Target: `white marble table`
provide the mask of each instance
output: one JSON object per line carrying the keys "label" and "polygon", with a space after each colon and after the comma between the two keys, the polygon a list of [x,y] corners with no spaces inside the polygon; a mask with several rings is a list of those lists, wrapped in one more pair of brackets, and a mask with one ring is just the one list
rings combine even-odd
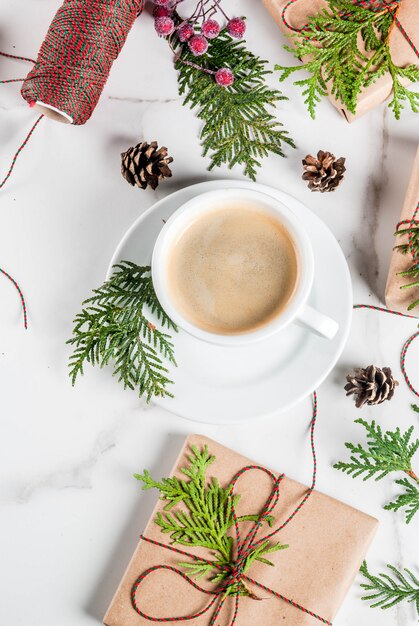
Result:
{"label": "white marble table", "polygon": [[[240,177],[240,172],[207,172],[197,139],[199,124],[189,109],[182,106],[165,43],[154,36],[151,18],[145,14],[135,25],[92,120],[81,128],[47,121],[40,126],[0,198],[0,264],[22,283],[28,301],[30,331],[22,331],[18,298],[5,278],[0,280],[0,550],[2,569],[0,592],[0,626],[92,626],[99,624],[154,503],[153,493],[141,493],[131,474],[145,467],[162,476],[170,469],[185,435],[197,430],[301,481],[309,481],[310,461],[306,428],[309,415],[309,401],[276,419],[242,427],[198,426],[138,401],[134,393],[123,391],[108,371],[90,370],[74,390],[67,377],[68,339],[74,315],[92,287],[101,283],[114,247],[133,220],[157,199],[185,185],[218,177]],[[278,114],[299,144],[286,160],[274,156],[265,161],[258,181],[289,191],[324,219],[339,240],[350,265],[357,302],[382,302],[392,240],[419,137],[418,118],[407,112],[397,124],[384,106],[352,125],[346,124],[326,101],[320,107],[316,123],[307,119],[299,91],[286,83],[284,90],[291,100],[282,104]],[[378,483],[355,481],[332,469],[332,463],[344,455],[343,442],[357,439],[361,431],[352,421],[360,415],[343,393],[344,376],[352,366],[374,364],[392,366],[400,377],[398,361],[401,344],[416,327],[412,322],[369,313],[357,313],[347,347],[337,367],[319,390],[320,410],[318,437],[320,489],[378,517],[382,523],[368,559],[374,570],[389,562],[418,569],[418,519],[407,528],[401,516],[383,511],[382,506],[394,493],[391,479]],[[0,49],[35,55],[59,0],[0,0]],[[119,175],[119,152],[141,139],[156,140],[168,146],[175,159],[172,178],[155,192],[130,188]],[[301,158],[321,148],[347,157],[347,177],[339,191],[329,195],[311,194],[300,180]],[[3,176],[11,155],[34,118],[14,85],[0,89],[0,169]],[[233,0],[234,12],[248,15],[248,41],[252,49],[272,61],[289,61],[273,22],[256,0]],[[413,606],[400,606],[387,612],[373,611],[360,601],[360,588],[355,585],[335,622],[336,626],[407,626],[416,623]],[[403,383],[392,402],[361,415],[377,418],[385,428],[406,427],[418,420],[408,407],[413,398]],[[27,69],[18,63],[1,61],[1,77],[25,75]],[[419,386],[419,345],[413,348],[408,363],[415,383]]]}

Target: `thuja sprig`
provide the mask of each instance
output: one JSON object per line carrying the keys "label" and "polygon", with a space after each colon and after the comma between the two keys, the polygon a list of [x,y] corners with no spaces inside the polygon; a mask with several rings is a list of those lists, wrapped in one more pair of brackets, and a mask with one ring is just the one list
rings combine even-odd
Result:
{"label": "thuja sprig", "polygon": [[[178,563],[192,575],[199,578],[210,573],[212,582],[219,582],[229,577],[234,564],[233,538],[229,532],[234,524],[234,513],[241,495],[232,493],[231,487],[223,488],[216,478],[207,479],[207,470],[216,458],[210,454],[207,445],[200,450],[195,446],[191,446],[191,453],[188,457],[189,465],[180,469],[185,478],[174,476],[156,482],[147,470],[140,474],[134,474],[135,478],[143,483],[143,489],[157,489],[160,493],[160,499],[167,502],[162,512],[158,513],[154,521],[160,527],[162,532],[170,535],[172,543],[188,547],[204,547],[210,551],[212,559],[206,560],[198,558],[192,562],[184,562]],[[265,556],[280,550],[287,549],[287,545],[267,541],[259,545],[248,555],[244,565],[244,572],[256,560],[268,565],[274,565]],[[258,521],[260,515],[250,514],[238,518],[238,522],[251,521]],[[249,593],[244,584],[240,581],[240,594],[245,596]],[[264,519],[271,526],[274,520],[271,515]],[[237,592],[237,588],[228,587],[228,593]]]}
{"label": "thuja sprig", "polygon": [[[372,6],[368,7],[359,5],[350,0],[328,0],[329,8],[321,11],[308,19],[308,23],[301,32],[292,34],[293,46],[285,46],[298,59],[308,59],[301,64],[289,67],[277,65],[276,69],[281,72],[280,80],[282,81],[301,69],[305,70],[311,75],[294,83],[303,89],[303,95],[310,114],[314,119],[317,103],[326,95],[329,82],[332,94],[352,113],[356,113],[358,96],[362,90],[368,87],[385,74],[391,75],[393,87],[393,95],[389,105],[398,120],[405,103],[409,104],[414,113],[419,111],[419,93],[411,91],[405,87],[406,81],[413,83],[419,81],[419,67],[413,64],[403,67],[396,66],[391,55],[389,40],[394,23],[394,9],[378,10]],[[358,48],[360,39],[364,42],[365,53]]]}
{"label": "thuja sprig", "polygon": [[[204,123],[200,135],[203,147],[203,155],[210,157],[210,170],[225,164],[230,168],[241,166],[247,176],[254,180],[261,164],[260,159],[272,153],[284,156],[283,145],[296,146],[275,116],[274,110],[279,101],[286,99],[279,90],[269,88],[265,78],[273,72],[267,68],[267,62],[249,51],[242,39],[246,29],[245,20],[240,17],[229,18],[222,7],[221,0],[198,0],[192,15],[187,18],[181,17],[177,9],[182,0],[155,0],[155,26],[159,35],[165,36],[174,55],[180,95],[185,96],[183,104],[195,109],[197,117]],[[224,23],[224,28],[215,18],[219,14]]]}
{"label": "thuja sprig", "polygon": [[[419,287],[419,264],[416,259],[419,257],[419,225],[415,226],[410,225],[403,228],[401,224],[394,235],[399,236],[411,236],[410,244],[406,243],[400,244],[394,248],[404,255],[410,255],[414,250],[414,256],[411,267],[403,272],[399,272],[398,275],[408,280],[409,281],[400,288],[406,290]],[[419,306],[419,299],[417,299],[408,306],[408,310],[412,310],[418,306]]]}
{"label": "thuja sprig", "polygon": [[268,87],[265,82],[266,76],[271,73],[266,67],[267,63],[246,49],[244,43],[235,41],[224,30],[217,39],[213,41],[204,61],[210,67],[217,67],[222,63],[231,68],[235,77],[234,84],[227,88],[219,87],[210,75],[182,62],[193,59],[191,53],[184,47],[176,64],[180,94],[186,96],[184,102],[197,111],[197,115],[204,123],[201,133],[204,156],[209,155],[211,159],[209,170],[227,163],[230,169],[237,165],[243,167],[246,175],[255,181],[261,158],[273,153],[284,156],[283,143],[294,147],[294,143],[282,126],[268,109],[275,107],[279,101],[286,99],[279,91]]}
{"label": "thuja sprig", "polygon": [[124,261],[114,266],[112,276],[99,288],[93,290],[93,296],[84,301],[82,310],[74,320],[73,336],[67,343],[73,346],[74,350],[69,360],[70,374],[73,386],[78,376],[83,374],[85,362],[98,366],[113,365],[114,374],[125,388],[135,389],[149,402],[153,396],[173,396],[168,388],[171,383],[164,360],[176,365],[173,342],[170,335],[163,332],[150,322],[146,312],[153,313],[162,326],[176,332],[177,328],[162,308],[154,291],[149,266],[139,266],[134,263]]}
{"label": "thuja sprig", "polygon": [[404,568],[403,572],[391,565],[386,565],[390,573],[385,572],[374,575],[369,572],[366,561],[364,562],[360,569],[367,582],[361,583],[361,587],[369,593],[361,598],[363,600],[371,603],[371,608],[379,607],[382,609],[388,609],[393,607],[403,601],[414,603],[418,615],[419,617],[419,580],[410,569]]}
{"label": "thuja sprig", "polygon": [[387,510],[394,510],[405,509],[406,523],[410,523],[414,516],[419,510],[419,478],[412,469],[412,460],[419,447],[419,439],[412,440],[414,427],[412,426],[403,434],[398,427],[395,431],[383,432],[380,426],[373,420],[370,424],[361,418],[354,421],[363,426],[367,434],[367,444],[365,448],[362,444],[344,443],[351,454],[349,462],[340,461],[333,466],[355,478],[363,475],[363,481],[373,478],[377,481],[394,472],[403,472],[406,476],[394,482],[404,488],[404,492],[383,507]]}

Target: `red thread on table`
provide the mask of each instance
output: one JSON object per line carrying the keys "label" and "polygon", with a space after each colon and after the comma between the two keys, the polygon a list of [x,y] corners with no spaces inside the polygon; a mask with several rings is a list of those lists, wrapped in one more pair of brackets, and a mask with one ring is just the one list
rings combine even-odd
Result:
{"label": "red thread on table", "polygon": [[419,336],[419,332],[417,332],[409,338],[406,342],[404,346],[401,354],[400,365],[405,381],[412,393],[419,397],[419,392],[416,390],[411,382],[406,370],[406,356],[409,349],[414,340]]}
{"label": "red thread on table", "polygon": [[[43,117],[41,114],[38,118],[29,131],[21,145],[15,153],[8,171],[4,178],[0,184],[0,190],[9,178],[14,168],[17,159],[22,150],[24,149],[38,124]],[[7,58],[34,63],[36,63],[32,58],[14,55],[0,51],[0,55]],[[4,84],[16,82],[21,82],[26,79],[17,79],[0,80],[0,84]]]}
{"label": "red thread on table", "polygon": [[0,184],[0,190],[4,186],[6,182],[9,178],[13,170],[20,153],[24,149],[37,126],[43,117],[43,115],[40,115],[34,124],[31,128],[23,142],[18,149],[14,155],[10,166],[8,171],[4,178]]}
{"label": "red thread on table", "polygon": [[14,54],[7,53],[0,51],[0,55],[5,57],[8,58],[17,60],[26,61],[34,64],[35,62],[35,60],[31,58],[17,55],[12,55]]}
{"label": "red thread on table", "polygon": [[[384,0],[381,2],[375,2],[373,6],[369,0],[355,0],[354,4],[364,8],[369,9],[374,12],[385,11],[393,13],[393,22],[398,28],[418,58],[419,58],[419,49],[400,21],[397,16],[402,0],[393,0],[393,2],[388,3]],[[299,0],[290,0],[284,7],[281,14],[282,21],[286,28],[296,33],[303,33],[308,30],[307,25],[299,29],[291,26],[286,17],[286,14],[289,8]],[[348,13],[343,13],[339,16],[343,19],[348,18]]]}
{"label": "red thread on table", "polygon": [[23,316],[24,326],[26,330],[28,328],[27,317],[27,309],[25,299],[23,295],[23,293],[19,285],[15,279],[8,273],[4,270],[5,269],[0,268],[0,273],[1,273],[12,282],[18,293],[20,298],[23,312]]}
{"label": "red thread on table", "polygon": [[[260,471],[268,475],[273,483],[272,491],[266,502],[258,519],[251,527],[244,539],[241,538],[238,521],[234,507],[232,511],[236,536],[237,557],[233,567],[214,564],[215,567],[228,573],[227,581],[214,590],[209,590],[202,587],[178,568],[166,565],[160,565],[151,567],[138,577],[132,588],[131,599],[133,607],[140,616],[149,621],[156,622],[177,622],[194,620],[215,608],[208,626],[214,626],[227,599],[226,591],[230,590],[230,597],[234,595],[234,612],[229,626],[234,626],[239,612],[240,595],[231,591],[231,587],[244,580],[250,583],[319,621],[330,626],[333,625],[330,621],[301,605],[295,601],[263,585],[247,575],[244,571],[244,567],[246,560],[253,550],[279,533],[286,525],[292,521],[305,504],[312,493],[316,484],[317,464],[314,437],[314,433],[317,416],[317,394],[313,393],[313,410],[310,429],[310,438],[313,461],[313,473],[311,486],[295,509],[279,527],[257,541],[256,536],[262,524],[278,504],[280,493],[280,486],[284,473],[276,477],[273,472],[261,466],[250,465],[243,468],[235,475],[231,483],[232,493],[238,480],[248,471]],[[158,618],[147,614],[139,608],[137,597],[138,590],[144,579],[153,573],[162,570],[170,571],[179,576],[197,590],[206,595],[215,596],[202,610],[189,615],[178,617],[166,617]],[[186,556],[194,560],[199,559],[196,555],[174,547],[156,541],[141,535],[142,540],[166,550]],[[199,556],[200,561],[211,562]]]}

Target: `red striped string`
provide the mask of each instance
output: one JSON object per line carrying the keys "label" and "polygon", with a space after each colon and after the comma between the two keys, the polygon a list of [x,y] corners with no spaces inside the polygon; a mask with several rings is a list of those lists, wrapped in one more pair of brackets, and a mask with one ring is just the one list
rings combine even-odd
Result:
{"label": "red striped string", "polygon": [[[0,184],[0,190],[9,178],[14,168],[17,159],[20,153],[25,147],[38,124],[43,116],[41,115],[36,121],[33,125],[25,138],[23,142],[14,155],[8,172]],[[0,51],[0,55],[7,58],[33,63],[35,63],[35,61],[29,57],[25,57],[11,54]],[[5,84],[17,82],[22,82],[26,79],[20,78],[14,79],[0,80],[0,84]]]}
{"label": "red striped string", "polygon": [[[22,290],[17,282],[10,274],[0,267],[0,271],[5,277],[9,279],[16,289],[18,293],[21,303],[23,314],[24,329],[28,329],[27,310],[25,299]],[[4,184],[9,177],[14,167],[17,158],[22,149],[24,148],[40,119],[40,117],[30,131],[23,143],[15,154],[9,170],[4,180],[0,184],[0,189]],[[26,61],[34,63],[34,60],[26,57],[22,57],[6,53],[0,51],[0,55],[12,59]],[[25,79],[13,79],[9,80],[4,80],[0,81],[0,84],[23,81]]]}
{"label": "red striped string", "polygon": [[16,79],[12,79],[0,80],[0,84],[6,84],[18,82],[22,82],[26,79],[22,78],[14,78]]}
{"label": "red striped string", "polygon": [[4,56],[4,57],[16,60],[26,61],[34,64],[35,62],[35,60],[31,58],[22,56],[15,55],[1,51],[0,52],[0,56]]}
{"label": "red striped string", "polygon": [[20,153],[24,149],[37,126],[43,117],[43,115],[40,115],[29,131],[25,138],[23,142],[13,156],[11,164],[7,173],[4,178],[0,184],[0,190],[4,186],[6,182],[9,178],[14,168]]}
{"label": "red striped string", "polygon": [[12,282],[18,293],[20,298],[23,312],[23,316],[24,328],[26,329],[28,328],[27,315],[27,309],[25,299],[23,295],[23,293],[19,285],[15,279],[8,273],[4,270],[5,269],[0,268],[0,273],[1,273]]}
{"label": "red striped string", "polygon": [[[313,395],[313,409],[310,427],[310,439],[313,461],[313,469],[312,484],[294,510],[278,528],[257,540],[256,536],[266,518],[273,512],[278,503],[280,495],[280,486],[285,474],[276,475],[262,466],[250,465],[243,468],[235,475],[231,483],[231,492],[234,493],[234,488],[241,477],[248,472],[259,471],[269,476],[273,484],[272,490],[256,522],[252,525],[245,538],[241,539],[237,515],[233,506],[232,511],[236,536],[237,557],[234,564],[223,566],[170,545],[161,543],[141,535],[142,540],[166,550],[197,560],[212,564],[217,568],[226,572],[226,582],[214,590],[209,590],[202,587],[178,568],[166,565],[153,566],[139,576],[132,587],[131,596],[132,606],[139,615],[148,621],[157,622],[177,622],[194,620],[214,610],[208,626],[213,626],[220,614],[228,596],[234,596],[234,612],[229,626],[234,626],[239,612],[241,582],[246,581],[262,589],[266,592],[292,606],[298,610],[311,616],[322,623],[332,626],[330,621],[308,609],[295,601],[259,583],[245,573],[245,563],[250,554],[259,546],[276,536],[287,524],[291,522],[303,507],[314,490],[317,472],[317,464],[314,437],[314,433],[317,416],[317,396],[316,391]],[[155,572],[163,570],[169,571],[179,576],[194,588],[202,593],[213,597],[202,610],[188,615],[177,617],[156,617],[148,614],[139,608],[138,593],[139,587],[146,578]],[[250,598],[259,599],[251,593]]]}
{"label": "red striped string", "polygon": [[406,359],[407,353],[411,345],[415,339],[419,336],[419,332],[414,333],[406,342],[404,346],[401,354],[400,363],[401,370],[403,374],[405,381],[412,393],[419,397],[419,393],[414,387],[411,382],[406,370]]}

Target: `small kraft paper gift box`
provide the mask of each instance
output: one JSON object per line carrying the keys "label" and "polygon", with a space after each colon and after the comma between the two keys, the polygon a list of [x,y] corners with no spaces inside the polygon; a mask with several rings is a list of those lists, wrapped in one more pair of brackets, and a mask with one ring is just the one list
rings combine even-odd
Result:
{"label": "small kraft paper gift box", "polygon": [[418,147],[412,173],[406,194],[397,231],[395,243],[391,259],[385,295],[386,304],[388,308],[402,313],[419,317],[419,145]]}
{"label": "small kraft paper gift box", "polygon": [[191,435],[187,439],[170,478],[156,484],[146,471],[140,478],[146,488],[157,487],[162,495],[143,534],[103,621],[108,626],[145,626],[152,622],[186,622],[197,626],[229,625],[242,626],[277,626],[281,624],[300,626],[330,625],[354,580],[378,526],[376,519],[326,495],[251,462],[246,458],[203,436]]}
{"label": "small kraft paper gift box", "polygon": [[[400,0],[394,25],[389,36],[389,47],[392,60],[396,66],[404,68],[410,65],[419,65],[419,13],[417,0]],[[308,19],[329,7],[327,0],[263,0],[264,4],[287,39],[286,43],[292,46],[293,29],[300,30],[307,25]],[[370,110],[388,99],[392,93],[393,83],[392,78],[388,72],[380,76],[360,92],[357,101],[356,113],[351,112],[337,99],[332,95],[330,81],[326,84],[329,99],[347,121],[352,122],[360,117]],[[366,50],[361,38],[357,42],[360,52],[364,54],[366,59],[370,58],[372,53]],[[381,2],[380,7],[391,0],[364,0],[364,4]],[[294,65],[295,59],[291,56],[289,65]],[[402,83],[408,85],[409,81],[402,77]],[[362,4],[362,0],[359,0],[353,4]]]}

